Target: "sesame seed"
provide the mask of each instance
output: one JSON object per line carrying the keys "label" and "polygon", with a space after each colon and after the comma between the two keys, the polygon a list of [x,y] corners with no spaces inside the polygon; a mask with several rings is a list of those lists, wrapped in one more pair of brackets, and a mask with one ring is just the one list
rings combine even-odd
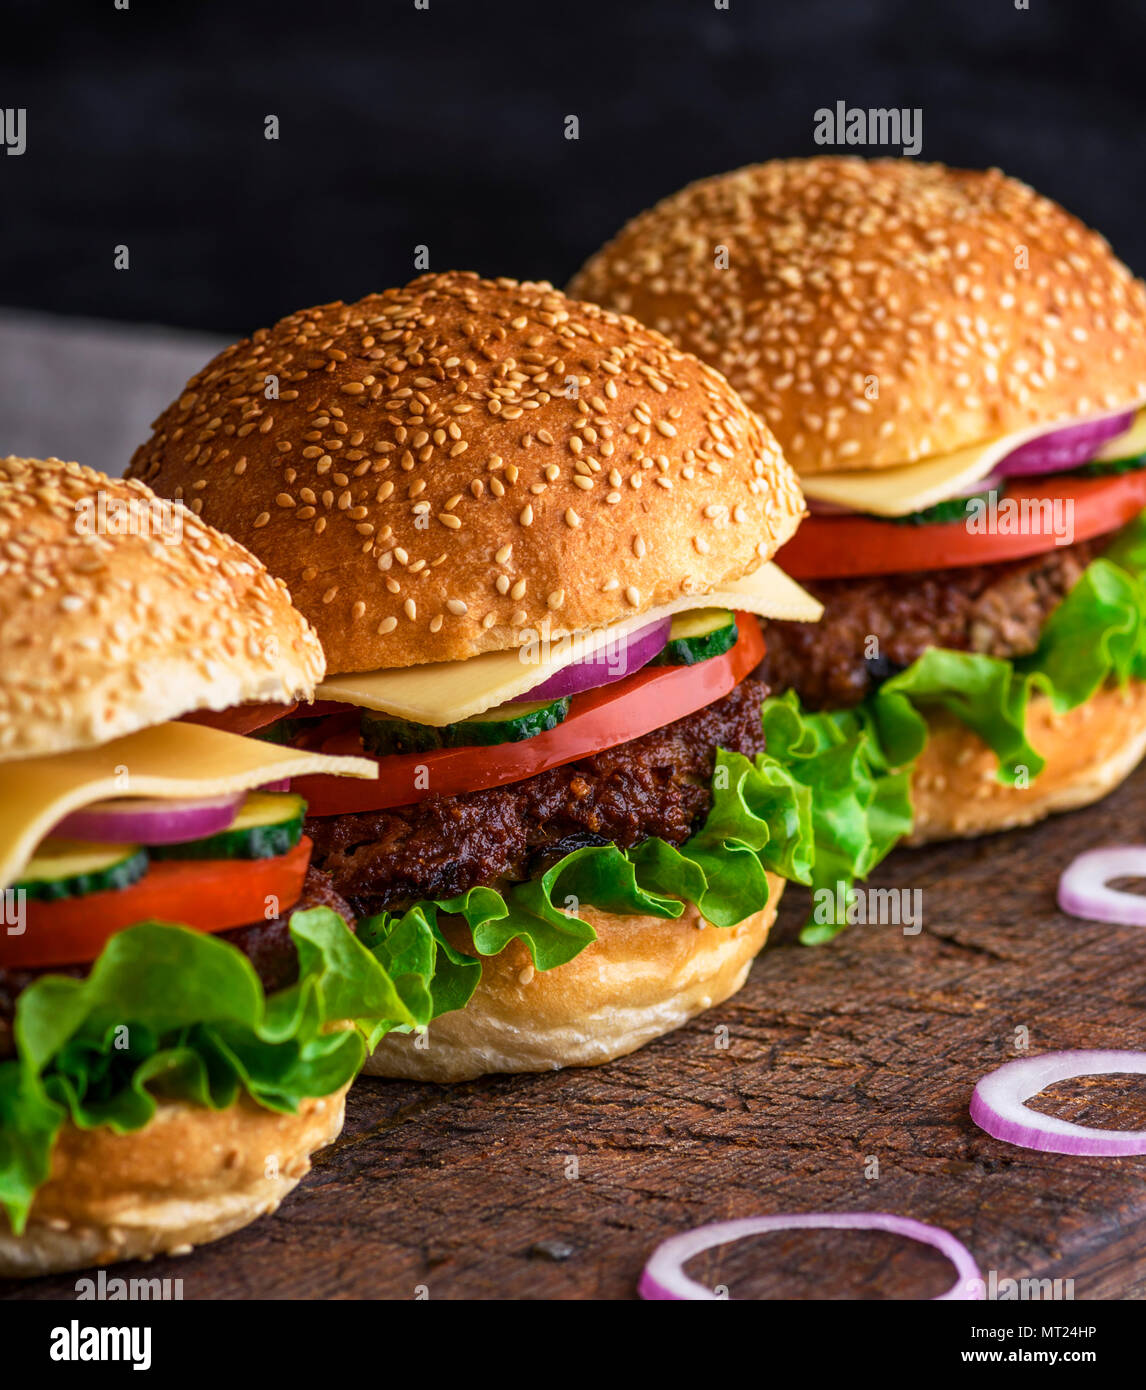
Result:
{"label": "sesame seed", "polygon": [[376,630],[379,635],[387,635],[393,631],[397,626],[397,619],[392,616],[388,616],[379,623]]}
{"label": "sesame seed", "polygon": [[468,610],[468,606],[464,601],[456,599],[447,599],[446,606],[449,612],[455,616],[463,616]]}

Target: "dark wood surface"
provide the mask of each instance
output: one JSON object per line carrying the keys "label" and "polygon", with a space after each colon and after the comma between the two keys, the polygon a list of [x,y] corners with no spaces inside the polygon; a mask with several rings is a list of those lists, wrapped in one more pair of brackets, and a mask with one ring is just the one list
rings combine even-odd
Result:
{"label": "dark wood surface", "polygon": [[[351,1094],[345,1131],[276,1215],[190,1256],[119,1268],[123,1274],[182,1277],[185,1299],[266,1297],[442,1299],[632,1298],[643,1263],[660,1239],[702,1222],[763,1213],[860,1209],[893,1211],[947,1227],[970,1247],[986,1275],[1073,1279],[1075,1298],[1146,1298],[1146,1158],[1106,1159],[1042,1155],[996,1142],[973,1126],[966,1111],[975,1080],[1012,1055],[1016,1028],[1029,1029],[1030,1049],[1143,1047],[1146,997],[1146,931],[1067,919],[1054,906],[1057,873],[1074,854],[1098,845],[1146,839],[1146,768],[1101,805],[1024,831],[892,855],[873,882],[923,891],[924,930],[913,937],[893,927],[855,927],[831,946],[807,950],[790,940],[808,901],[798,890],[787,894],[777,943],[761,955],[740,995],[635,1055],[599,1069],[487,1079],[451,1088],[365,1080]],[[889,1237],[819,1233],[767,1237],[700,1258],[695,1272],[743,1297],[928,1297],[947,1286],[951,1271],[940,1255]],[[1066,1083],[1044,1094],[1039,1106],[1085,1124],[1146,1128],[1146,1077]],[[5,1287],[15,1297],[69,1297],[74,1276]],[[728,1047],[717,1046],[719,1025],[728,1026]]]}

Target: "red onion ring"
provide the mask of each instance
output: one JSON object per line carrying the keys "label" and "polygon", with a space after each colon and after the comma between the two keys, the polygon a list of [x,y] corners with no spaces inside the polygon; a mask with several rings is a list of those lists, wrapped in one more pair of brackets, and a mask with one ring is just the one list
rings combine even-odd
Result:
{"label": "red onion ring", "polygon": [[599,649],[583,661],[573,662],[518,698],[524,702],[572,695],[618,681],[642,668],[663,650],[668,640],[672,619],[666,618],[629,634],[619,642]]}
{"label": "red onion ring", "polygon": [[1108,887],[1109,880],[1120,877],[1146,878],[1146,846],[1127,845],[1096,849],[1077,856],[1060,877],[1057,893],[1058,905],[1064,913],[1084,919],[1133,926],[1146,926],[1146,896]]}
{"label": "red onion ring", "polygon": [[1129,429],[1137,412],[1130,411],[1099,420],[1088,421],[1058,429],[1029,441],[1007,455],[996,466],[996,471],[1003,476],[1016,476],[1057,472],[1073,468],[1090,461],[1103,445]]}
{"label": "red onion ring", "polygon": [[981,1079],[975,1088],[970,1107],[971,1119],[995,1139],[1034,1150],[1080,1156],[1125,1156],[1146,1154],[1146,1131],[1114,1131],[1086,1127],[1028,1109],[1025,1102],[1053,1083],[1082,1076],[1122,1073],[1146,1074],[1146,1053],[1114,1050],[1100,1051],[1080,1050],[1054,1052],[1010,1061]]}
{"label": "red onion ring", "polygon": [[208,798],[192,799],[124,798],[98,802],[71,813],[52,828],[51,835],[112,844],[165,844],[180,843],[218,833],[231,825],[246,792],[239,792]]}
{"label": "red onion ring", "polygon": [[947,1230],[888,1213],[815,1213],[755,1217],[706,1225],[668,1239],[657,1247],[643,1270],[637,1291],[644,1300],[718,1301],[719,1295],[685,1275],[683,1265],[699,1252],[756,1234],[804,1228],[887,1231],[936,1248],[954,1264],[958,1277],[955,1283],[933,1301],[984,1299],[985,1288],[980,1271],[968,1249]]}

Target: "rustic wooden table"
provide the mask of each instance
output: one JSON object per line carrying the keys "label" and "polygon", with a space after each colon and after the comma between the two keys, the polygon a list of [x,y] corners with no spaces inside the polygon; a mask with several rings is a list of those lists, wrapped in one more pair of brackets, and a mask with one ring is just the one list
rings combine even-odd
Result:
{"label": "rustic wooden table", "polygon": [[[1066,918],[1054,906],[1057,873],[1074,854],[1093,846],[1146,839],[1145,768],[1102,805],[1025,831],[896,854],[877,874],[876,885],[923,890],[924,930],[914,937],[893,926],[855,927],[829,947],[808,950],[792,942],[807,896],[789,891],[776,943],[757,962],[742,994],[668,1038],[602,1069],[481,1080],[453,1088],[363,1080],[351,1095],[345,1132],[276,1215],[192,1256],[121,1268],[117,1273],[183,1278],[185,1298],[632,1298],[643,1262],[661,1238],[702,1222],[760,1213],[866,1208],[904,1214],[947,1227],[969,1246],[986,1275],[1073,1279],[1076,1298],[1146,1298],[1146,1160],[1044,1156],[992,1140],[972,1124],[966,1111],[975,1080],[1012,1055],[1017,1029],[1029,1029],[1030,1049],[1143,1047],[1146,994],[1146,933]],[[825,1232],[770,1237],[702,1256],[695,1269],[740,1297],[929,1297],[950,1282],[950,1267],[934,1252],[887,1237]],[[1083,1124],[1146,1128],[1146,1077],[1062,1083],[1036,1104]],[[5,1287],[9,1297],[72,1297],[74,1276]]]}

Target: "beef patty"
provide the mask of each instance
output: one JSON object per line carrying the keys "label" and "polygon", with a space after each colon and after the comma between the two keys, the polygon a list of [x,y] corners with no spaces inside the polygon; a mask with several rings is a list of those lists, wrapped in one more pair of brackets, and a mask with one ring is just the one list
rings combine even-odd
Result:
{"label": "beef patty", "polygon": [[[288,918],[294,911],[321,906],[328,907],[342,916],[354,930],[354,918],[348,905],[334,890],[329,876],[312,866],[308,869],[301,899],[282,916],[217,933],[218,937],[235,945],[250,959],[267,993],[289,986],[297,980],[298,964],[297,951],[288,931]],[[90,964],[82,964],[41,969],[0,969],[0,1058],[12,1054],[11,1026],[16,1000],[20,993],[40,975],[50,973],[82,978],[89,972]]]}
{"label": "beef patty", "polygon": [[[766,654],[758,672],[776,694],[793,688],[808,709],[830,709],[857,705],[886,678],[913,663],[929,646],[969,651],[1010,659],[1033,652],[1046,619],[1109,540],[1106,536],[1015,562],[854,579],[806,581],[803,586],[825,605],[825,613],[820,623],[770,622],[765,624]],[[878,643],[878,656],[868,657],[873,637]]]}
{"label": "beef patty", "polygon": [[644,736],[510,785],[451,797],[431,796],[416,804],[374,812],[308,819],[305,830],[315,843],[314,858],[361,916],[418,900],[446,898],[500,879],[527,880],[573,849],[586,845],[613,843],[627,848],[655,836],[677,845],[688,839],[711,807],[710,785],[717,746],[751,756],[764,750],[759,706],[768,691],[759,681],[747,680],[719,702]]}

